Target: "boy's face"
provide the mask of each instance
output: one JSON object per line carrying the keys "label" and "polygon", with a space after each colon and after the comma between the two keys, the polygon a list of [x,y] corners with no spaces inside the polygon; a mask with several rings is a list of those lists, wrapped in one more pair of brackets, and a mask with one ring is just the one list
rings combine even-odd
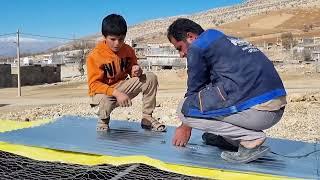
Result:
{"label": "boy's face", "polygon": [[123,45],[124,43],[125,35],[118,36],[114,35],[108,35],[105,37],[106,41],[106,42],[110,49],[114,52],[118,52]]}

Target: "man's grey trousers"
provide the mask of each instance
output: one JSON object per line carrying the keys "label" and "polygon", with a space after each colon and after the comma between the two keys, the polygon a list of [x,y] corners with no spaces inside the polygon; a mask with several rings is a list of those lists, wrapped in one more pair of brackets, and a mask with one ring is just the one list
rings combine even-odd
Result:
{"label": "man's grey trousers", "polygon": [[185,117],[181,112],[181,110],[184,100],[182,100],[179,105],[177,109],[177,113],[179,118],[181,119],[183,123],[193,128],[201,130],[224,137],[226,140],[234,145],[238,146],[241,140],[248,141],[267,137],[263,131],[261,131],[271,127],[277,123],[281,118],[284,112],[284,107],[278,110],[274,111],[263,111],[254,109],[250,109],[227,116],[223,117],[219,117],[215,119],[205,119]]}

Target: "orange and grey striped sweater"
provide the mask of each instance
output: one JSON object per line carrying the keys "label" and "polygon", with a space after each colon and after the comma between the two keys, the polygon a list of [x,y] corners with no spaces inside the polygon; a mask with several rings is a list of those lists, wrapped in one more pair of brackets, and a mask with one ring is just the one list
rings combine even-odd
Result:
{"label": "orange and grey striped sweater", "polygon": [[126,44],[123,45],[117,53],[113,52],[108,46],[105,41],[100,41],[96,46],[89,55],[87,59],[87,71],[89,91],[89,96],[93,96],[96,94],[105,94],[111,96],[115,86],[130,75],[132,66],[137,64],[137,59],[133,48]]}

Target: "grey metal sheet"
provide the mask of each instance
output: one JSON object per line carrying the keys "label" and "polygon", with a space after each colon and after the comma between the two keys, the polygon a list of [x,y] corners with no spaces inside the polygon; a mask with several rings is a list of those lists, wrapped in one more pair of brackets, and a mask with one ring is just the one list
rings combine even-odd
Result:
{"label": "grey metal sheet", "polygon": [[[202,132],[197,130],[193,130],[191,139],[185,148],[172,146],[171,141],[174,131],[174,127],[168,127],[167,133],[160,133],[144,130],[140,128],[140,124],[126,121],[111,121],[111,131],[99,133],[95,131],[96,119],[72,116],[64,116],[56,121],[42,126],[0,133],[0,141],[26,145],[43,147],[78,152],[117,156],[132,155],[143,155],[170,163],[209,168],[214,168],[234,170],[264,173],[276,175],[305,178],[320,179],[320,164],[319,160],[320,154],[320,145],[315,143],[308,143],[277,139],[268,139],[267,142],[271,147],[273,152],[286,156],[302,156],[300,157],[285,157],[270,153],[265,157],[251,163],[245,164],[234,164],[226,162],[220,158],[221,150],[212,146],[204,145],[201,139]],[[303,156],[310,152],[318,151],[307,156]]]}

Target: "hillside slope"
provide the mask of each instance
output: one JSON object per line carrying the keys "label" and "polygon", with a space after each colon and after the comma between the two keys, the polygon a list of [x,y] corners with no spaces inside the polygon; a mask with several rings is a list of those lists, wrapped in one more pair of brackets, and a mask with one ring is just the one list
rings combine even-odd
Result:
{"label": "hillside slope", "polygon": [[[231,35],[245,38],[251,41],[273,40],[280,36],[284,32],[292,32],[297,36],[320,36],[319,27],[320,29],[320,0],[249,0],[244,3],[228,7],[218,8],[198,13],[185,16],[177,16],[166,18],[147,21],[143,23],[128,27],[127,39],[131,39],[137,43],[167,43],[166,32],[169,25],[176,19],[180,17],[188,18],[194,20],[205,28],[215,28],[223,31],[226,33]],[[100,32],[96,34],[85,38],[87,40],[97,40],[101,39]],[[305,32],[304,27],[305,25],[312,26],[312,30]],[[64,45],[65,47],[69,45]]]}

